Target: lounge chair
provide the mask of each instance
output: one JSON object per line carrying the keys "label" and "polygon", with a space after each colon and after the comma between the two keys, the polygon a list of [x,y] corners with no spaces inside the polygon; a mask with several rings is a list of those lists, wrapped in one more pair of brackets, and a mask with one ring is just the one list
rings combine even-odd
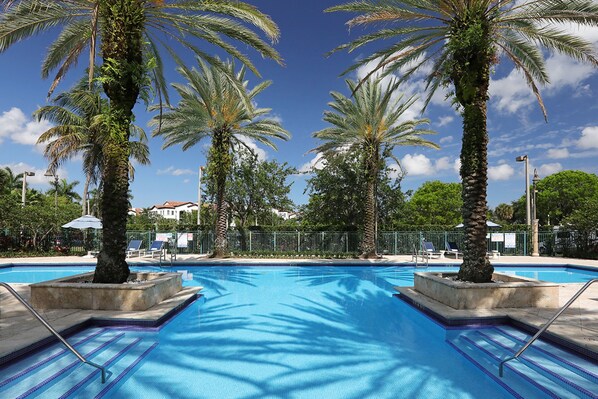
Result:
{"label": "lounge chair", "polygon": [[164,241],[158,240],[154,240],[150,245],[148,249],[144,252],[144,256],[151,256],[153,259],[155,254],[158,254],[160,259],[162,258],[164,246]]}
{"label": "lounge chair", "polygon": [[458,245],[454,242],[446,242],[446,248],[445,255],[455,255],[456,259],[459,259],[460,254],[462,258],[463,254],[459,249]]}
{"label": "lounge chair", "polygon": [[430,259],[431,257],[436,256],[439,258],[443,258],[443,253],[436,250],[432,242],[428,241],[422,241],[422,257]]}
{"label": "lounge chair", "polygon": [[131,240],[128,245],[126,253],[126,258],[132,257],[135,253],[137,257],[142,255],[141,254],[142,250],[140,249],[143,242],[142,240]]}

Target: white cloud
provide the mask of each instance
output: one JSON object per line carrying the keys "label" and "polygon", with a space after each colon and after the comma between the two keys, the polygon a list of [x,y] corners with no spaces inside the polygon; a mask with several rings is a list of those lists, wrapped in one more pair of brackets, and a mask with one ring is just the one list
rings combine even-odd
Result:
{"label": "white cloud", "polygon": [[457,158],[453,163],[453,168],[454,172],[458,174],[460,177],[460,172],[461,162],[460,158]]}
{"label": "white cloud", "polygon": [[444,144],[453,142],[454,138],[453,136],[448,136],[441,138],[439,141],[440,144]]}
{"label": "white cloud", "polygon": [[[44,176],[47,170],[44,167],[43,169],[37,168],[29,164],[22,162],[17,163],[7,164],[1,164],[0,168],[9,167],[15,175],[22,173],[26,171],[35,173],[35,176],[27,176],[26,180],[28,185],[43,186],[50,186],[50,184],[53,180],[53,177]],[[68,179],[68,173],[64,168],[60,168],[55,172],[59,179]]]}
{"label": "white cloud", "polygon": [[[455,117],[451,116],[443,116],[445,117],[440,117],[438,123],[436,124],[440,127],[447,125],[453,121]],[[452,136],[448,136],[451,137],[452,139]]]}
{"label": "white cloud", "polygon": [[168,175],[177,176],[193,174],[197,174],[199,172],[196,172],[190,169],[184,169],[176,168],[173,166],[171,166],[165,169],[158,169],[157,172],[158,175]]}
{"label": "white cloud", "polygon": [[552,148],[547,151],[547,154],[548,158],[555,159],[564,159],[569,157],[569,152],[567,148]]}
{"label": "white cloud", "polygon": [[[53,126],[47,121],[43,120],[39,122],[30,119],[18,108],[14,107],[7,111],[3,112],[0,116],[0,144],[4,141],[5,138],[10,138],[13,142],[24,145],[36,146],[36,142],[40,135]],[[38,151],[42,151],[43,146],[37,146]]]}
{"label": "white cloud", "polygon": [[242,141],[246,146],[250,148],[257,157],[259,161],[265,161],[267,158],[267,152],[258,146],[254,140],[248,137],[244,136],[239,136],[240,141]]}
{"label": "white cloud", "polygon": [[598,126],[594,126],[590,127],[587,127],[582,130],[582,134],[580,139],[576,143],[579,148],[587,149],[598,148]]}
{"label": "white cloud", "polygon": [[428,176],[433,175],[441,171],[452,169],[452,164],[449,157],[443,157],[434,161],[422,154],[406,154],[401,160],[401,165],[409,176]]}
{"label": "white cloud", "polygon": [[507,180],[511,178],[514,174],[514,168],[507,163],[496,166],[492,166],[488,168],[488,178],[491,180]]}
{"label": "white cloud", "polygon": [[545,177],[563,170],[562,164],[558,163],[548,163],[550,164],[545,164],[541,165],[538,169],[538,172],[541,177]]}
{"label": "white cloud", "polygon": [[325,165],[325,162],[321,153],[317,153],[314,158],[300,166],[298,169],[299,174],[300,173],[309,173],[313,171],[314,170],[318,170],[322,169]]}

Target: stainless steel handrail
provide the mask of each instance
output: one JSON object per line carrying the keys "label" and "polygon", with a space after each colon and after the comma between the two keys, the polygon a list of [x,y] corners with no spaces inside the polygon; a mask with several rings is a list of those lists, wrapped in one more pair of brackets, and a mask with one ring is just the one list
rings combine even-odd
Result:
{"label": "stainless steel handrail", "polygon": [[89,361],[84,357],[63,338],[48,322],[19,295],[11,286],[4,282],[0,282],[0,286],[6,288],[19,302],[25,306],[27,310],[41,322],[43,326],[47,328],[54,336],[82,362],[90,365],[97,368],[101,371],[101,378],[103,384],[106,380],[106,372],[105,367],[99,365],[93,362]]}
{"label": "stainless steel handrail", "polygon": [[513,360],[519,357],[532,343],[536,341],[539,336],[548,329],[548,328],[572,303],[591,285],[596,282],[598,282],[598,278],[589,281],[580,288],[576,293],[549,321],[544,324],[532,338],[527,341],[524,345],[515,355],[508,358],[500,362],[499,367],[499,376],[503,378],[504,364],[509,361]]}

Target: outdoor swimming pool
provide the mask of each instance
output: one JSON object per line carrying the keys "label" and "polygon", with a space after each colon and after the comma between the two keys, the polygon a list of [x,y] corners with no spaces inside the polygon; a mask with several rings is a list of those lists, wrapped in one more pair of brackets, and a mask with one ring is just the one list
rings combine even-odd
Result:
{"label": "outdoor swimming pool", "polygon": [[[394,285],[412,285],[414,268],[396,267],[289,267],[231,266],[188,267],[176,266],[172,270],[187,270],[194,278],[183,282],[187,285],[204,286],[203,296],[159,329],[110,328],[113,332],[125,331],[128,336],[159,343],[132,371],[103,397],[119,398],[344,398],[509,398],[513,396],[445,342],[448,335],[455,335],[455,329],[449,331],[403,302],[392,297]],[[57,278],[43,273],[79,273],[83,269],[70,267],[43,271],[24,268],[0,269],[0,282],[7,278]],[[507,271],[565,274],[570,279],[569,271],[522,269],[512,268]],[[584,270],[576,279],[590,278]],[[429,267],[429,271],[447,269]]]}

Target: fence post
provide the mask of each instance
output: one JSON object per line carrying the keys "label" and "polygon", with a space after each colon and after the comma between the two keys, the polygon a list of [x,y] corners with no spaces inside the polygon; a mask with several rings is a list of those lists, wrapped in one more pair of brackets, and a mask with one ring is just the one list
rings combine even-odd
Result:
{"label": "fence post", "polygon": [[297,252],[300,252],[301,251],[300,246],[300,231],[297,231]]}
{"label": "fence post", "polygon": [[524,256],[527,256],[527,231],[524,231]]}
{"label": "fence post", "polygon": [[277,243],[276,231],[274,231],[273,238],[273,250],[275,253],[276,249]]}
{"label": "fence post", "polygon": [[394,231],[394,255],[397,255],[397,246],[398,242],[397,235],[397,231]]}
{"label": "fence post", "polygon": [[344,233],[345,237],[345,252],[348,253],[349,251],[349,241],[348,232],[346,232]]}
{"label": "fence post", "polygon": [[252,251],[252,232],[253,231],[249,230],[249,251]]}

